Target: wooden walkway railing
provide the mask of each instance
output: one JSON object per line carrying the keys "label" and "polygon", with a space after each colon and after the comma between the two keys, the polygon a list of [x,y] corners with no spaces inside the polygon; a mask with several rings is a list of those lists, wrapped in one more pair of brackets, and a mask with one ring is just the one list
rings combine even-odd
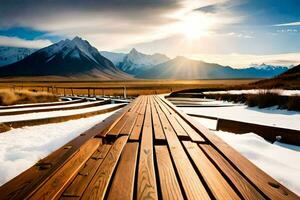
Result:
{"label": "wooden walkway railing", "polygon": [[166,100],[158,96],[140,96],[136,100],[101,123],[82,134],[0,188],[1,199],[198,199],[300,199],[297,195],[293,193],[262,171],[208,130],[177,109]]}

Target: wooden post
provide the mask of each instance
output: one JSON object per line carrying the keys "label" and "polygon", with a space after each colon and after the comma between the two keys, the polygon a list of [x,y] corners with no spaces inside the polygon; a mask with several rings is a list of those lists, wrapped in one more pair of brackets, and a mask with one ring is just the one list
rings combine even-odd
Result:
{"label": "wooden post", "polygon": [[72,87],[71,90],[72,96],[74,96],[74,92]]}
{"label": "wooden post", "polygon": [[126,87],[125,85],[123,91],[124,99],[128,98],[127,97],[126,92]]}
{"label": "wooden post", "polygon": [[52,86],[52,94],[54,94],[54,86]]}
{"label": "wooden post", "polygon": [[90,97],[90,89],[88,89],[88,97]]}
{"label": "wooden post", "polygon": [[66,90],[67,89],[63,88],[64,94],[65,97],[66,95]]}

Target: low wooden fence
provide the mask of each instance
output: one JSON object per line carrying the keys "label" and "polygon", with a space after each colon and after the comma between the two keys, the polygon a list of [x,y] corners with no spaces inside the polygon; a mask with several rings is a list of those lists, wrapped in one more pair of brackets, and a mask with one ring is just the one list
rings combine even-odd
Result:
{"label": "low wooden fence", "polygon": [[220,130],[234,133],[239,134],[243,134],[247,133],[252,132],[258,135],[271,142],[279,141],[285,143],[295,145],[300,145],[300,131],[291,129],[270,126],[251,123],[232,120],[213,117],[209,116],[194,114],[188,114],[191,116],[210,119],[215,120],[217,120],[217,125],[216,130]]}

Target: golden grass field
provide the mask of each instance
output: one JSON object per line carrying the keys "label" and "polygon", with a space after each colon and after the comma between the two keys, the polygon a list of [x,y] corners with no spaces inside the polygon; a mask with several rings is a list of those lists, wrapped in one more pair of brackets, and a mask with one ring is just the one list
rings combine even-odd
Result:
{"label": "golden grass field", "polygon": [[257,79],[245,79],[223,80],[137,80],[115,81],[88,81],[66,80],[53,80],[55,81],[47,80],[32,81],[27,78],[26,80],[20,79],[16,79],[10,80],[0,79],[0,89],[6,88],[13,90],[18,90],[25,89],[39,91],[45,91],[59,95],[64,95],[62,94],[71,95],[72,93],[75,95],[87,95],[90,91],[90,95],[99,95],[124,96],[124,88],[126,88],[126,92],[127,96],[135,96],[149,94],[155,94],[168,93],[172,92],[186,89],[203,88],[223,88],[238,85],[244,84],[248,84],[252,82],[257,81]]}

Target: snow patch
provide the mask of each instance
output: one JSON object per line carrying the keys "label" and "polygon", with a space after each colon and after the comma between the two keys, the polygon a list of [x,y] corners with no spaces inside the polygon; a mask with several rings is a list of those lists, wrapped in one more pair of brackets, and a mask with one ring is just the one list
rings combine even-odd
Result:
{"label": "snow patch", "polygon": [[244,105],[238,105],[231,107],[180,107],[179,109],[188,114],[196,114],[213,117],[226,119],[239,121],[253,123],[270,126],[286,128],[291,129],[300,130],[300,125],[299,121],[300,117],[300,112],[292,111],[277,109],[277,107],[273,107],[262,109],[256,107],[250,108]]}
{"label": "snow patch", "polygon": [[11,130],[0,134],[0,186],[35,164],[39,160],[45,157],[55,150],[57,149],[93,126],[99,123],[116,111],[91,117],[59,123],[20,128]]}
{"label": "snow patch", "polygon": [[82,109],[78,109],[61,111],[52,111],[48,112],[32,113],[25,114],[6,116],[0,116],[0,122],[20,121],[25,120],[41,119],[54,117],[63,116],[68,116],[70,115],[81,114],[96,111],[114,107],[115,107],[121,104],[106,104],[108,105],[104,105],[87,108]]}
{"label": "snow patch", "polygon": [[267,90],[263,89],[252,89],[250,90],[236,90],[220,91],[216,91],[202,92],[205,94],[257,94],[263,92],[272,92],[277,93],[284,96],[291,96],[300,95],[300,90],[291,90],[275,89],[271,89]]}
{"label": "snow patch", "polygon": [[261,137],[253,133],[244,134],[240,135],[232,133],[220,131],[215,131],[214,133],[235,149],[257,166],[279,182],[300,196],[300,146],[288,145],[288,146],[278,143],[272,144],[268,142]]}

